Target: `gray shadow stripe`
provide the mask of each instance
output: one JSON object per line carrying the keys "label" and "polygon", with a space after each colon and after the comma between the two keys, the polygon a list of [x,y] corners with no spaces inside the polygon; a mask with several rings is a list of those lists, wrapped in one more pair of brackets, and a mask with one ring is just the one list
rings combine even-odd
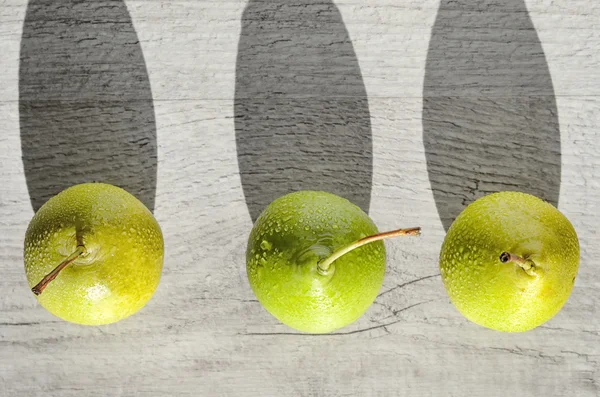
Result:
{"label": "gray shadow stripe", "polygon": [[238,162],[247,205],[253,222],[271,201],[289,192],[300,190],[323,190],[345,197],[367,212],[369,208],[372,185],[372,138],[370,116],[366,92],[358,62],[349,36],[339,11],[331,0],[314,0],[250,0],[243,14],[241,35],[238,49],[234,111]]}
{"label": "gray shadow stripe", "polygon": [[150,84],[141,47],[125,4],[122,0],[81,1],[69,0],[30,0],[23,29],[19,78],[21,140],[25,175],[33,209],[37,211],[47,200],[67,187],[83,182],[105,182],[124,188],[143,202],[150,210],[154,209],[156,189],[157,159],[156,125]]}
{"label": "gray shadow stripe", "polygon": [[463,0],[442,0],[430,41],[424,84],[423,131],[428,173],[439,215],[446,230],[465,207],[478,198],[497,191],[516,190],[536,195],[557,206],[559,197],[561,174],[561,150],[558,114],[552,81],[543,49],[523,0],[487,0],[475,2]]}

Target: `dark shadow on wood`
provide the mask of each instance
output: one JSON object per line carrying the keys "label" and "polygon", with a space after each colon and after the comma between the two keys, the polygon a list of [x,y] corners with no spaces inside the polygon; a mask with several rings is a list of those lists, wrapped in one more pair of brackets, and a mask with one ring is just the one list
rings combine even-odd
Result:
{"label": "dark shadow on wood", "polygon": [[465,207],[478,198],[493,192],[509,190],[530,193],[558,206],[561,176],[561,154],[560,133],[557,108],[552,81],[542,46],[523,0],[487,0],[475,2],[467,0],[442,0],[430,41],[424,85],[423,124],[424,141],[429,177],[440,218],[446,230]]}
{"label": "dark shadow on wood", "polygon": [[19,80],[21,138],[24,169],[32,206],[36,212],[47,200],[67,187],[84,182],[105,182],[124,188],[143,202],[152,211],[154,207],[157,169],[157,148],[155,118],[150,84],[141,47],[127,9],[123,0],[78,1],[72,0],[31,0],[28,6],[23,31]]}
{"label": "dark shadow on wood", "polygon": [[234,112],[238,161],[245,198],[252,220],[255,221],[265,207],[276,198],[293,191],[302,190],[323,190],[345,197],[367,212],[369,208],[372,184],[372,136],[367,96],[357,58],[339,10],[330,0],[250,0],[243,14],[241,36],[238,48]]}

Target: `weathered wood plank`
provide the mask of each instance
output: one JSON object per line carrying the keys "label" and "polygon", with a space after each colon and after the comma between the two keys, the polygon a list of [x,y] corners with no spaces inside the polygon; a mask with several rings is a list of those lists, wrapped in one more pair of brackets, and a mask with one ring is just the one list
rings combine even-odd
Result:
{"label": "weathered wood plank", "polygon": [[164,276],[156,295],[140,313],[120,323],[100,328],[81,327],[60,321],[41,308],[27,288],[22,265],[23,236],[32,212],[22,163],[18,100],[19,47],[26,0],[0,0],[0,292],[0,396],[17,396],[282,396],[563,396],[594,397],[600,393],[600,278],[596,269],[600,258],[597,227],[600,222],[600,68],[599,5],[592,0],[530,0],[527,4],[547,57],[554,85],[561,135],[561,182],[559,207],[572,221],[581,238],[581,269],[571,298],[562,311],[546,325],[522,335],[501,334],[470,324],[450,305],[438,275],[437,256],[444,233],[428,179],[422,125],[424,67],[430,35],[439,1],[347,0],[337,2],[356,52],[367,91],[373,138],[373,184],[369,213],[381,229],[422,225],[422,238],[387,241],[389,261],[382,294],[362,319],[339,332],[345,335],[300,336],[271,317],[256,301],[245,279],[243,254],[251,222],[240,181],[236,149],[233,104],[236,54],[245,1],[130,1],[126,2],[143,49],[153,94],[157,136],[157,175],[155,213],[165,234],[166,258]]}

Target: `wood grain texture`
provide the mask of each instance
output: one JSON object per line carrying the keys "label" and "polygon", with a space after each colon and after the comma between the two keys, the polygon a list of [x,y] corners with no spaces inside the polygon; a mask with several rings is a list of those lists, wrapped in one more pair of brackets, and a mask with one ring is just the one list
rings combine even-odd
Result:
{"label": "wood grain texture", "polygon": [[442,0],[431,35],[425,68],[423,100],[423,139],[426,153],[429,176],[438,211],[446,230],[465,207],[482,196],[500,191],[515,190],[535,195],[557,207],[561,181],[561,159],[559,118],[552,81],[543,49],[526,7],[524,0],[480,1]]}
{"label": "wood grain texture", "polygon": [[252,220],[256,220],[267,205],[277,198],[293,191],[304,190],[324,190],[348,199],[368,213],[371,196],[373,165],[371,120],[365,88],[355,51],[339,10],[331,0],[304,0],[300,2],[251,0],[244,9],[236,62],[236,80],[234,108],[238,165],[245,197]]}
{"label": "wood grain texture", "polygon": [[19,88],[19,103],[22,151],[25,174],[32,205],[35,212],[50,198],[68,187],[84,182],[105,182],[121,187],[137,197],[152,211],[154,207],[157,167],[156,150],[156,133],[152,95],[142,50],[125,3],[121,0],[104,0],[89,2],[66,0],[29,0],[23,28],[20,52]]}
{"label": "wood grain texture", "polygon": [[396,227],[422,225],[422,238],[388,241],[388,269],[380,297],[363,317],[337,335],[315,336],[298,335],[272,318],[257,302],[245,279],[243,255],[251,221],[242,191],[236,153],[233,103],[236,53],[244,1],[127,1],[145,57],[155,102],[158,162],[155,213],[165,236],[166,257],[164,275],[156,295],[140,313],[120,323],[95,329],[63,323],[41,308],[27,288],[23,269],[22,246],[24,233],[32,214],[21,158],[18,104],[19,41],[26,7],[25,0],[0,0],[0,292],[0,396],[7,396],[111,396],[328,396],[566,396],[594,397],[600,395],[600,277],[596,269],[600,260],[597,227],[600,222],[600,68],[600,6],[590,0],[538,0],[526,2],[547,56],[554,85],[561,132],[561,183],[559,207],[575,225],[581,241],[581,267],[573,293],[564,309],[546,325],[524,334],[511,335],[489,331],[468,322],[450,305],[438,274],[437,256],[444,234],[427,174],[422,125],[424,64],[438,1],[337,1],[355,49],[369,97],[373,143],[373,182],[369,214],[382,230]]}

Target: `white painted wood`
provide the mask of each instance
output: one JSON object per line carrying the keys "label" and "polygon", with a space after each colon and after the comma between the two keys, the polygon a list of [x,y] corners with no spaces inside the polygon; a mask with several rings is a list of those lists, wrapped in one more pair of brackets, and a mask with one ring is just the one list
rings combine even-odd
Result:
{"label": "white painted wood", "polygon": [[531,0],[526,2],[546,53],[556,92],[561,130],[562,182],[559,207],[575,225],[581,241],[581,268],[573,293],[565,308],[545,326],[518,335],[495,333],[468,322],[450,305],[438,274],[437,257],[444,234],[428,180],[422,137],[422,88],[429,37],[439,3],[435,1],[349,0],[337,2],[354,45],[368,93],[373,135],[374,171],[370,214],[381,230],[402,226],[423,226],[423,237],[388,241],[388,269],[381,295],[365,315],[338,335],[302,336],[276,321],[256,301],[244,276],[244,247],[251,226],[238,171],[233,114],[236,51],[244,2],[240,0],[208,1],[127,1],[144,53],[154,96],[158,144],[158,177],[155,214],[164,231],[166,251],[164,276],[156,295],[140,313],[120,323],[98,328],[82,327],[60,321],[41,308],[27,288],[22,261],[23,236],[32,213],[21,158],[18,105],[18,67],[20,39],[26,0],[1,0],[0,5],[0,301],[0,396],[281,396],[572,396],[592,397],[600,395],[600,277],[596,269],[600,260],[597,227],[600,222],[600,37],[600,6],[592,0]]}

